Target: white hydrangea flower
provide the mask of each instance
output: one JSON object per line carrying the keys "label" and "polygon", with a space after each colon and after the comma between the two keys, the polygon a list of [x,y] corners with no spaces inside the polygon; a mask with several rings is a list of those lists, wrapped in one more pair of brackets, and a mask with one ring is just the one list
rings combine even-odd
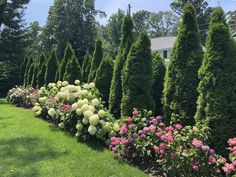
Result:
{"label": "white hydrangea flower", "polygon": [[89,94],[88,90],[82,90],[82,95],[87,96]]}
{"label": "white hydrangea flower", "polygon": [[89,109],[89,105],[88,104],[84,104],[81,108],[83,112],[87,111]]}
{"label": "white hydrangea flower", "polygon": [[97,124],[98,126],[99,121],[99,117],[96,113],[94,116],[93,114],[90,118],[89,116],[89,121],[90,125],[96,126]]}
{"label": "white hydrangea flower", "polygon": [[83,118],[82,121],[83,124],[86,125],[89,123],[89,119],[85,118]]}
{"label": "white hydrangea flower", "polygon": [[64,87],[70,84],[66,81],[63,81],[62,83],[62,87],[63,85]]}
{"label": "white hydrangea flower", "polygon": [[40,89],[41,91],[45,91],[46,88],[45,87],[41,87]]}
{"label": "white hydrangea flower", "polygon": [[73,92],[76,91],[76,87],[73,85],[69,85],[68,84],[67,89],[69,92]]}
{"label": "white hydrangea flower", "polygon": [[57,84],[58,85],[62,85],[62,81],[58,81]]}
{"label": "white hydrangea flower", "polygon": [[78,85],[80,84],[80,80],[75,80],[75,84]]}
{"label": "white hydrangea flower", "polygon": [[64,92],[66,89],[66,87],[62,87],[60,90],[60,92]]}
{"label": "white hydrangea flower", "polygon": [[84,84],[83,87],[85,89],[89,89],[89,84]]}
{"label": "white hydrangea flower", "polygon": [[89,86],[90,90],[91,89],[95,87],[95,84],[94,83],[90,83]]}
{"label": "white hydrangea flower", "polygon": [[116,133],[117,132],[120,130],[120,125],[119,127],[118,123],[116,123],[113,125],[113,129]]}
{"label": "white hydrangea flower", "polygon": [[95,111],[96,110],[94,106],[90,105],[89,106],[89,110],[94,113]]}
{"label": "white hydrangea flower", "polygon": [[89,103],[87,98],[83,99],[83,104],[88,104]]}
{"label": "white hydrangea flower", "polygon": [[37,115],[35,116],[40,116],[41,115],[41,111],[37,111],[35,114]]}
{"label": "white hydrangea flower", "polygon": [[53,86],[52,83],[49,83],[48,86],[50,88],[54,87]]}
{"label": "white hydrangea flower", "polygon": [[55,109],[51,108],[48,110],[48,112],[49,116],[53,117],[56,113]]}
{"label": "white hydrangea flower", "polygon": [[106,112],[103,110],[99,110],[98,114],[100,118],[103,118],[105,116]]}
{"label": "white hydrangea flower", "polygon": [[83,100],[78,100],[77,104],[78,108],[81,108],[82,107],[84,103],[83,104]]}
{"label": "white hydrangea flower", "polygon": [[98,99],[96,98],[92,100],[92,105],[94,106],[98,106],[100,103]]}
{"label": "white hydrangea flower", "polygon": [[76,126],[76,128],[79,132],[83,130],[83,125],[80,123],[79,122]]}
{"label": "white hydrangea flower", "polygon": [[79,92],[77,92],[73,94],[73,96],[75,99],[80,97]]}
{"label": "white hydrangea flower", "polygon": [[90,118],[93,114],[94,113],[89,110],[88,110],[83,113],[83,114],[85,118]]}
{"label": "white hydrangea flower", "polygon": [[82,132],[78,132],[74,135],[77,137],[80,137],[82,134]]}
{"label": "white hydrangea flower", "polygon": [[89,134],[91,135],[95,135],[97,131],[97,128],[95,126],[91,125],[90,125],[88,129]]}
{"label": "white hydrangea flower", "polygon": [[73,111],[77,110],[78,106],[77,107],[77,103],[73,103],[72,105],[72,109]]}
{"label": "white hydrangea flower", "polygon": [[76,112],[77,115],[81,116],[83,113],[82,109],[77,109]]}

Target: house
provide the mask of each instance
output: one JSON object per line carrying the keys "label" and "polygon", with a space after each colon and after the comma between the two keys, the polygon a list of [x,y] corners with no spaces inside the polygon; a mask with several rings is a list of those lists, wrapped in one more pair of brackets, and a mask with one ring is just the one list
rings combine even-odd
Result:
{"label": "house", "polygon": [[[154,52],[158,52],[165,60],[165,64],[168,65],[170,57],[171,51],[174,46],[174,44],[177,38],[176,36],[170,36],[166,37],[160,37],[152,39],[151,40],[151,50]],[[204,46],[202,46],[203,52],[207,51],[206,50]]]}

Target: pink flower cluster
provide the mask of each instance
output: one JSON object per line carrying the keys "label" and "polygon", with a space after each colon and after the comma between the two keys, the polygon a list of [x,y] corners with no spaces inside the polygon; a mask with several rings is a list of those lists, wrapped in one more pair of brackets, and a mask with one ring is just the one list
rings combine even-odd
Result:
{"label": "pink flower cluster", "polygon": [[64,112],[68,112],[71,111],[71,106],[69,105],[61,104],[61,108]]}
{"label": "pink flower cluster", "polygon": [[123,135],[127,133],[127,124],[124,123],[124,125],[123,123],[120,129],[120,135]]}
{"label": "pink flower cluster", "polygon": [[225,173],[230,174],[234,171],[236,170],[236,138],[231,138],[233,139],[229,139],[228,142],[228,143],[230,147],[228,148],[230,151],[231,161],[232,159],[231,163],[226,163],[223,168],[223,169]]}

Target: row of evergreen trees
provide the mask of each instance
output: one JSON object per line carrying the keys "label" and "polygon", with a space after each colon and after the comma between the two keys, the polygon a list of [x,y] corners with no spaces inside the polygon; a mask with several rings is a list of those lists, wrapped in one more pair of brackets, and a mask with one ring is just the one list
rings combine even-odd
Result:
{"label": "row of evergreen trees", "polygon": [[111,57],[103,56],[102,42],[99,40],[96,41],[93,57],[87,52],[84,58],[82,68],[80,65],[70,44],[67,45],[63,59],[60,63],[57,57],[54,49],[47,61],[43,53],[36,62],[31,58],[26,58],[21,68],[21,80],[25,86],[31,85],[39,87],[48,83],[60,80],[65,80],[72,84],[77,79],[87,82],[94,82],[101,93],[108,109],[118,118],[122,115],[128,115],[132,112],[133,108],[143,109],[144,108],[154,110],[155,114],[164,114],[168,124],[172,120],[177,120],[184,125],[205,124],[211,128],[212,138],[212,144],[221,154],[226,151],[220,147],[225,147],[228,138],[233,137],[236,133],[236,119],[234,116],[236,112],[236,47],[230,36],[229,28],[226,22],[224,13],[221,8],[216,8],[211,18],[210,27],[207,40],[206,51],[204,58],[201,45],[195,10],[191,4],[187,4],[184,9],[182,22],[179,29],[179,33],[172,52],[169,65],[167,71],[164,65],[164,61],[158,53],[151,53],[150,45],[150,41],[146,33],[143,31],[135,42],[133,38],[133,23],[131,18],[128,14],[124,19],[122,26],[122,32],[121,41],[115,61],[113,70],[113,62]]}

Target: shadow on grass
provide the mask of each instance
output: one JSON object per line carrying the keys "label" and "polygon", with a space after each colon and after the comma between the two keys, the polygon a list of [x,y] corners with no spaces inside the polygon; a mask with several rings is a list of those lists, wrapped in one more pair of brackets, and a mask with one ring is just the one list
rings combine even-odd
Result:
{"label": "shadow on grass", "polygon": [[[16,166],[16,171],[14,172],[12,176],[22,176],[26,177],[31,176],[38,176],[37,168],[33,165],[36,163],[43,160],[47,160],[54,159],[62,155],[61,154],[61,153],[54,150],[53,151],[53,147],[48,144],[46,144],[40,139],[36,137],[30,136],[24,137],[18,137],[10,139],[4,140],[0,140],[0,158],[1,156],[0,162],[7,168],[14,164],[15,168]],[[23,168],[28,166],[33,166],[29,168],[31,169],[29,170],[20,170]],[[5,159],[2,162],[1,159]]]}

